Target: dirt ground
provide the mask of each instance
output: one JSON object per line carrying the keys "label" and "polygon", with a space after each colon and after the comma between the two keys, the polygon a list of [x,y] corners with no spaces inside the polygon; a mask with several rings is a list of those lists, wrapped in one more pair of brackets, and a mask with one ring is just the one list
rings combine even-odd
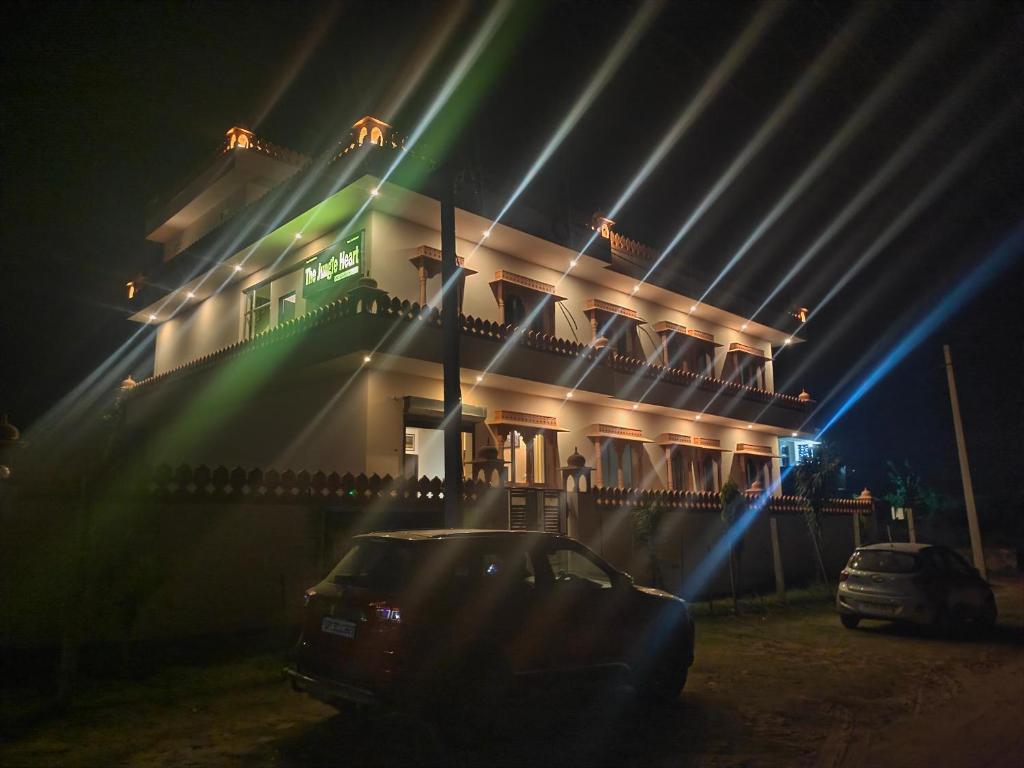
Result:
{"label": "dirt ground", "polygon": [[627,688],[580,690],[536,697],[499,713],[500,724],[492,733],[468,733],[456,743],[440,740],[428,726],[394,715],[360,724],[292,690],[280,678],[281,659],[265,655],[212,666],[168,669],[143,681],[94,683],[85,689],[67,715],[40,723],[0,747],[0,763],[6,766],[286,766],[394,764],[510,765],[889,766],[1023,766],[1024,757],[1024,580],[1000,579],[995,586],[1001,621],[989,637],[941,638],[922,632],[867,621],[854,631],[842,629],[830,605],[818,595],[782,606],[769,601],[749,601],[738,618],[698,605],[697,660],[684,693],[675,706],[655,709],[641,707]]}

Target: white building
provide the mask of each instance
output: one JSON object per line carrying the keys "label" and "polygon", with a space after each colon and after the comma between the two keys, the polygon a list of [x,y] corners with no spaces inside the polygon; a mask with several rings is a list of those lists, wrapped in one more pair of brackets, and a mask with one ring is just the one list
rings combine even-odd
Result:
{"label": "white building", "polygon": [[[131,283],[136,322],[155,326],[155,371],[127,399],[127,421],[139,458],[148,462],[437,476],[444,474],[440,434],[442,383],[439,319],[421,305],[440,306],[439,200],[413,189],[429,189],[423,168],[390,126],[369,116],[360,120],[334,154],[316,161],[268,144],[244,129],[232,128],[215,162],[154,214],[147,237],[164,245],[162,272]],[[657,254],[647,246],[615,233],[615,223],[598,217],[561,236],[537,213],[516,206],[496,225],[486,216],[460,206],[456,211],[457,252],[462,264],[462,373],[464,456],[467,466],[483,445],[497,446],[508,463],[510,484],[557,487],[565,458],[577,447],[595,469],[595,485],[716,491],[727,477],[745,488],[779,477],[779,436],[796,436],[810,409],[808,397],[775,392],[771,356],[799,324],[796,317],[778,310],[768,324],[746,321],[751,309],[722,292],[697,304],[705,286],[660,273],[641,281]],[[368,275],[387,300],[367,287]]]}

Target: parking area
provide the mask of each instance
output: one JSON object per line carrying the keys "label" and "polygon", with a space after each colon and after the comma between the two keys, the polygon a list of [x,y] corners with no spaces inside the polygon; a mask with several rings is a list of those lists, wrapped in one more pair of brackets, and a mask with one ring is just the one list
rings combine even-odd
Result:
{"label": "parking area", "polygon": [[640,706],[627,688],[582,689],[536,696],[498,713],[494,729],[442,739],[432,727],[394,714],[359,723],[290,690],[280,677],[281,658],[266,655],[210,665],[168,669],[137,682],[102,681],[87,685],[69,713],[17,732],[0,747],[3,765],[132,766],[244,765],[303,766],[339,764],[571,765],[848,766],[873,765],[1019,766],[1024,752],[1024,732],[1020,727],[1024,668],[1024,580],[1004,578],[995,581],[1001,621],[992,635],[945,638],[906,628],[865,621],[858,630],[843,629],[824,596],[798,595],[786,607],[768,599],[745,602],[741,616],[728,615],[725,604],[698,605],[697,659],[684,695],[671,707],[653,709]]}

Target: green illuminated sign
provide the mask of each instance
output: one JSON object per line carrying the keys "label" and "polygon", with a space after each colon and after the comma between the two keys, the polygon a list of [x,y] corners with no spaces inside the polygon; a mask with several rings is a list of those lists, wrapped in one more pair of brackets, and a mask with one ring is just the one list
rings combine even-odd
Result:
{"label": "green illuminated sign", "polygon": [[303,271],[303,298],[314,295],[347,278],[359,274],[362,264],[364,229],[333,245],[306,261]]}

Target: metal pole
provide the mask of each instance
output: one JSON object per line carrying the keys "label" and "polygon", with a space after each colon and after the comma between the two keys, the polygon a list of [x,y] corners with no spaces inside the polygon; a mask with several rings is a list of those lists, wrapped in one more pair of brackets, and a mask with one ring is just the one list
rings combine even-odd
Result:
{"label": "metal pole", "polygon": [[455,218],[454,191],[454,175],[450,165],[442,169],[441,216],[442,274],[442,342],[444,409],[444,515],[446,527],[453,528],[462,526],[461,503],[462,469],[461,444],[462,411],[460,377],[460,323],[458,302]]}
{"label": "metal pole", "polygon": [[913,509],[909,507],[904,509],[908,525],[908,539],[910,543],[917,543],[914,520]]}
{"label": "metal pole", "polygon": [[973,561],[982,578],[987,578],[984,556],[967,453],[966,446],[950,349],[949,345],[943,345],[945,362],[956,438],[970,534]]}

